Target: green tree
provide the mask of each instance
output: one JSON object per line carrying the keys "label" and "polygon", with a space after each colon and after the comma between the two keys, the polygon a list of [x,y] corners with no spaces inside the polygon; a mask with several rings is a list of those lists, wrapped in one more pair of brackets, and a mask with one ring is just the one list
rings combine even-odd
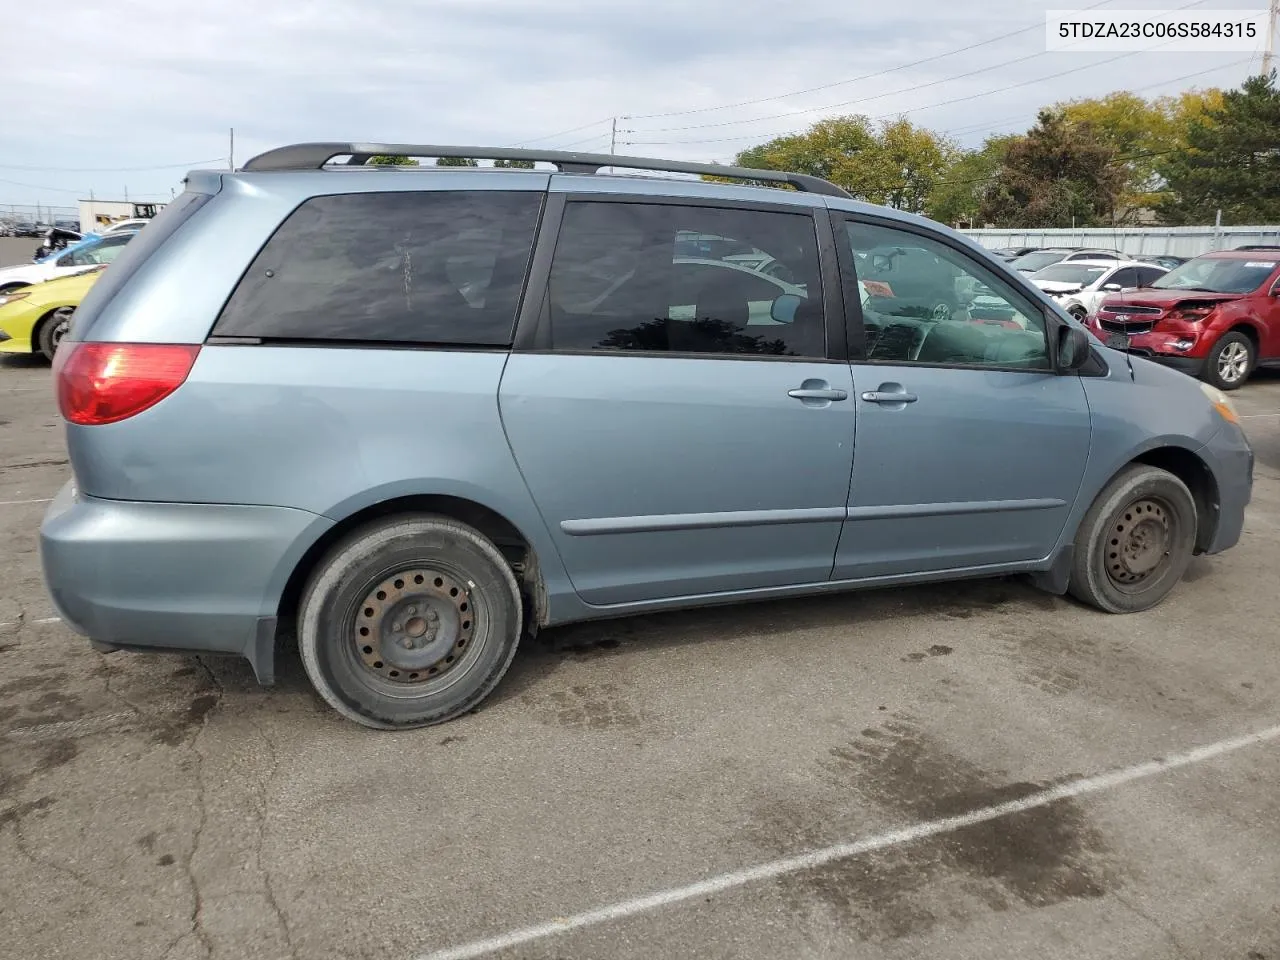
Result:
{"label": "green tree", "polygon": [[1210,106],[1189,120],[1186,136],[1186,148],[1163,157],[1159,167],[1168,191],[1158,210],[1172,224],[1211,223],[1220,209],[1225,224],[1262,224],[1280,221],[1280,95],[1274,71],[1268,76],[1255,76],[1245,80],[1240,89],[1224,92],[1220,106]]}
{"label": "green tree", "polygon": [[535,163],[531,160],[504,160],[500,159],[494,161],[493,166],[497,168],[535,169]]}
{"label": "green tree", "polygon": [[477,167],[478,163],[475,159],[458,157],[440,157],[435,160],[435,165],[443,167]]}
{"label": "green tree", "polygon": [[900,119],[876,127],[868,117],[856,115],[829,118],[814,124],[804,133],[777,138],[737,154],[735,165],[760,169],[786,170],[821,177],[842,187],[855,197],[913,212],[922,211],[934,184],[959,155],[958,148],[943,136]]}
{"label": "green tree", "polygon": [[1060,111],[1042,109],[1036,125],[1026,134],[1010,142],[1003,162],[985,191],[979,211],[979,220],[999,226],[1058,227],[1106,225],[1112,223],[1128,173],[1114,162],[1115,150],[1096,135],[1089,123],[1069,123]]}
{"label": "green tree", "polygon": [[925,207],[925,212],[930,218],[952,226],[959,222],[976,220],[986,191],[1004,161],[1011,143],[1019,139],[1018,134],[987,137],[981,148],[964,153],[950,166],[941,179],[935,182]]}
{"label": "green tree", "polygon": [[403,155],[374,155],[368,159],[367,163],[375,165],[402,166],[414,166],[418,165],[418,161],[407,156]]}
{"label": "green tree", "polygon": [[1204,116],[1206,111],[1221,104],[1222,92],[1218,89],[1185,91],[1177,95],[1148,100],[1127,91],[1118,91],[1103,97],[1071,101],[1054,105],[1070,124],[1088,126],[1099,141],[1112,148],[1116,162],[1126,174],[1112,220],[1116,223],[1134,222],[1145,211],[1157,207],[1165,198],[1165,185],[1161,170],[1162,158],[1187,147],[1186,139],[1192,120]]}

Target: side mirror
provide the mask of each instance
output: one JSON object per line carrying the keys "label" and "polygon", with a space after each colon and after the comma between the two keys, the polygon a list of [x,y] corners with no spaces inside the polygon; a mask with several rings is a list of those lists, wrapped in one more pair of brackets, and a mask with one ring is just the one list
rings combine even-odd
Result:
{"label": "side mirror", "polygon": [[1090,355],[1089,335],[1083,329],[1063,323],[1058,330],[1058,348],[1056,368],[1058,372],[1065,373],[1077,370],[1084,366]]}
{"label": "side mirror", "polygon": [[1111,292],[1122,292],[1122,287],[1117,283],[1112,282],[1104,284],[1101,288],[1102,291]]}
{"label": "side mirror", "polygon": [[770,310],[770,316],[775,322],[784,323],[793,323],[798,309],[803,302],[803,298],[794,294],[782,294],[773,300]]}

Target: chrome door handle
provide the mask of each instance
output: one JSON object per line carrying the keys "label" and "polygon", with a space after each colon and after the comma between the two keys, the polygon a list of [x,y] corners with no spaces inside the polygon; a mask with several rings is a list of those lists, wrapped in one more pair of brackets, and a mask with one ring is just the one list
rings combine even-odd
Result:
{"label": "chrome door handle", "polygon": [[881,391],[866,391],[861,394],[861,399],[866,402],[881,403],[912,403],[917,401],[918,397],[914,394],[903,392]]}
{"label": "chrome door handle", "polygon": [[845,400],[848,395],[844,390],[832,388],[797,388],[788,391],[788,397],[805,400],[806,399],[836,401]]}

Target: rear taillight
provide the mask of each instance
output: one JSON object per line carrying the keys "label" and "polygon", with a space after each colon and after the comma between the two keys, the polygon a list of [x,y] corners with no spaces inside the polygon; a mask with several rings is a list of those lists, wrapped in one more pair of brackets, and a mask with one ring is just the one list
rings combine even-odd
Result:
{"label": "rear taillight", "polygon": [[69,422],[81,425],[101,425],[127,419],[154,405],[177,389],[186,379],[200,350],[199,345],[135,344],[63,341],[55,354],[53,374],[61,413]]}

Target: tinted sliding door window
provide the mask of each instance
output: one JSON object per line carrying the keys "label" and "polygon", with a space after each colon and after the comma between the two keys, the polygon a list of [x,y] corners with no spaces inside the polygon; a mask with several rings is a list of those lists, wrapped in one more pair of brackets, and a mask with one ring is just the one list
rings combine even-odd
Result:
{"label": "tinted sliding door window", "polygon": [[823,357],[826,349],[815,221],[808,214],[656,203],[573,201],[566,208],[552,263],[543,318],[552,348],[561,351],[626,351],[724,355]]}
{"label": "tinted sliding door window", "polygon": [[274,234],[246,272],[214,328],[215,335],[294,340],[305,339],[489,346],[510,345],[543,197],[542,193],[482,191],[369,193],[316,197],[303,203]]}

